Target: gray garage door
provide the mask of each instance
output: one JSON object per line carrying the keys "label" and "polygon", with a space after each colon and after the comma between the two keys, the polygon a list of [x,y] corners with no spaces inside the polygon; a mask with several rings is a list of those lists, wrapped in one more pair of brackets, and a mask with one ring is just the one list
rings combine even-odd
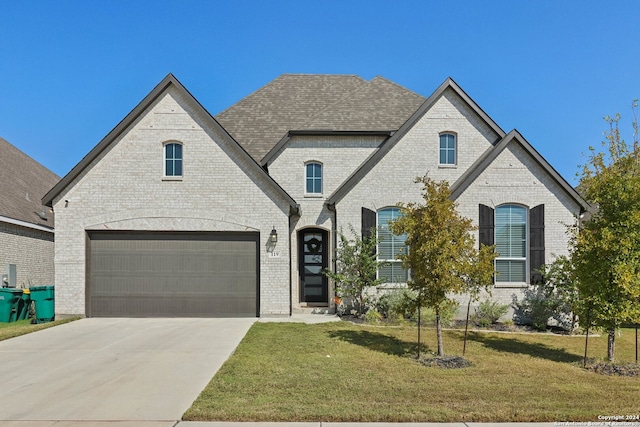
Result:
{"label": "gray garage door", "polygon": [[90,232],[87,268],[87,316],[136,317],[256,317],[258,310],[258,233],[178,232]]}

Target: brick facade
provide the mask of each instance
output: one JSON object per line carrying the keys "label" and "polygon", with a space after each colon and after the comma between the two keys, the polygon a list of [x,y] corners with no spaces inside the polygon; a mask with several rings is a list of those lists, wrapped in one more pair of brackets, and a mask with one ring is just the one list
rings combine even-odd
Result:
{"label": "brick facade", "polygon": [[[289,263],[287,255],[277,258],[269,257],[266,249],[269,234],[273,227],[282,233],[276,248],[283,254],[289,254],[288,241],[284,237],[288,228],[288,202],[265,189],[266,179],[252,172],[258,165],[248,165],[238,146],[223,143],[225,138],[207,125],[195,105],[174,90],[168,90],[75,179],[53,202],[56,219],[56,311],[62,313],[85,314],[85,294],[87,230],[204,231],[258,231],[260,235],[260,314],[288,315],[290,311],[289,292]],[[176,141],[183,144],[184,176],[179,180],[163,179],[163,142]]]}
{"label": "brick facade", "polygon": [[17,273],[17,288],[26,288],[31,286],[52,285],[54,281],[54,233],[0,221],[0,270],[4,275],[6,264],[15,264]]}
{"label": "brick facade", "polygon": [[[421,189],[414,179],[427,173],[433,179],[454,183],[469,176],[475,176],[456,198],[460,212],[477,223],[479,203],[494,207],[504,203],[514,203],[530,207],[545,204],[545,260],[568,251],[564,224],[570,224],[583,208],[571,188],[524,143],[514,139],[475,175],[468,175],[506,136],[455,84],[444,85],[425,104],[428,108],[408,121],[395,136],[338,132],[295,132],[276,153],[269,153],[268,177],[248,155],[219,128],[211,125],[211,118],[190,95],[169,85],[98,154],[64,185],[52,200],[56,215],[55,280],[57,285],[56,308],[59,313],[85,314],[87,230],[256,231],[260,232],[260,316],[283,315],[304,309],[306,304],[300,302],[300,283],[298,267],[298,231],[316,227],[329,233],[329,260],[333,259],[337,233],[361,228],[362,207],[375,211],[402,202],[422,202]],[[172,141],[182,143],[184,148],[184,176],[180,179],[163,179],[163,144]],[[305,162],[314,161],[323,164],[323,191],[321,195],[305,195]],[[439,134],[453,132],[457,138],[456,165],[439,165]],[[515,296],[520,298],[526,286],[525,282],[518,286],[495,286],[492,299],[510,304]],[[274,226],[279,234],[277,247],[280,257],[269,256],[268,236]],[[288,196],[300,206],[301,215],[291,214]],[[333,289],[330,285],[327,307],[333,310]],[[328,202],[337,192],[341,194],[330,208]]]}

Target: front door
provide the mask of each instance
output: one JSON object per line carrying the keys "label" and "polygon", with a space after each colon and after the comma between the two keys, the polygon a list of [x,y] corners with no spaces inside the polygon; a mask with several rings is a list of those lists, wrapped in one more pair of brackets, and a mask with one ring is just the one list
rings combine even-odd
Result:
{"label": "front door", "polygon": [[321,273],[328,267],[327,232],[319,229],[306,229],[299,232],[298,236],[299,240],[299,266],[301,290],[300,295],[301,302],[314,303],[323,303],[328,304],[328,278]]}

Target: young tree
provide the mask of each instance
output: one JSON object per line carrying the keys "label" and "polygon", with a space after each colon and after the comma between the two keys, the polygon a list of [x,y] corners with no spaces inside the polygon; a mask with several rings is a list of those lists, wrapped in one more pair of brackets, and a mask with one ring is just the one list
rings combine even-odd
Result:
{"label": "young tree", "polygon": [[577,280],[575,274],[575,270],[570,258],[566,256],[562,255],[557,257],[552,263],[541,266],[541,273],[544,280],[542,285],[551,289],[553,293],[553,297],[557,302],[557,306],[553,315],[560,325],[566,322],[566,316],[570,317],[569,333],[572,334],[575,329],[577,322],[577,314],[580,310],[579,306],[580,302]]}
{"label": "young tree", "polygon": [[375,228],[371,229],[370,235],[361,239],[354,228],[349,226],[353,239],[349,239],[341,231],[339,237],[340,241],[336,253],[336,271],[325,270],[323,274],[334,281],[337,293],[341,297],[352,298],[357,314],[365,314],[369,301],[367,290],[382,283],[383,279],[376,279],[376,274],[379,267],[385,263],[377,260],[376,249],[378,241]]}
{"label": "young tree", "polygon": [[444,356],[441,319],[440,315],[445,306],[450,300],[448,295],[452,293],[463,293],[466,289],[465,274],[468,270],[468,256],[473,250],[474,240],[470,232],[475,229],[470,220],[461,216],[456,210],[456,204],[450,200],[449,184],[445,181],[435,182],[425,175],[414,182],[424,184],[422,193],[424,204],[414,203],[400,204],[402,216],[390,224],[392,232],[397,235],[406,234],[407,252],[398,256],[402,261],[404,267],[411,270],[411,278],[408,282],[408,287],[416,293],[415,304],[419,307],[432,307],[436,314],[436,323],[438,347],[438,356]]}
{"label": "young tree", "polygon": [[590,218],[578,226],[572,236],[572,258],[580,296],[584,304],[584,312],[580,319],[587,319],[587,311],[593,325],[605,329],[608,333],[608,346],[607,355],[610,362],[614,362],[615,350],[615,332],[624,322],[640,322],[640,173],[637,122],[634,122],[634,141],[631,147],[621,138],[618,124],[620,119],[619,114],[614,117],[605,117],[610,126],[604,145],[606,152],[598,152],[591,146],[587,163],[583,167],[580,183],[580,187],[585,197],[595,208]]}

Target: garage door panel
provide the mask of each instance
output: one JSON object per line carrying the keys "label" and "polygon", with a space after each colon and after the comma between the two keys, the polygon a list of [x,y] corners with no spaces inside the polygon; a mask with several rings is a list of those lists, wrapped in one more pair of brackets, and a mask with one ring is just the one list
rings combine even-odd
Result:
{"label": "garage door panel", "polygon": [[90,316],[126,316],[141,317],[150,316],[163,317],[167,316],[202,317],[256,316],[258,295],[258,233],[146,233],[100,232],[90,234],[89,278],[87,291]]}

